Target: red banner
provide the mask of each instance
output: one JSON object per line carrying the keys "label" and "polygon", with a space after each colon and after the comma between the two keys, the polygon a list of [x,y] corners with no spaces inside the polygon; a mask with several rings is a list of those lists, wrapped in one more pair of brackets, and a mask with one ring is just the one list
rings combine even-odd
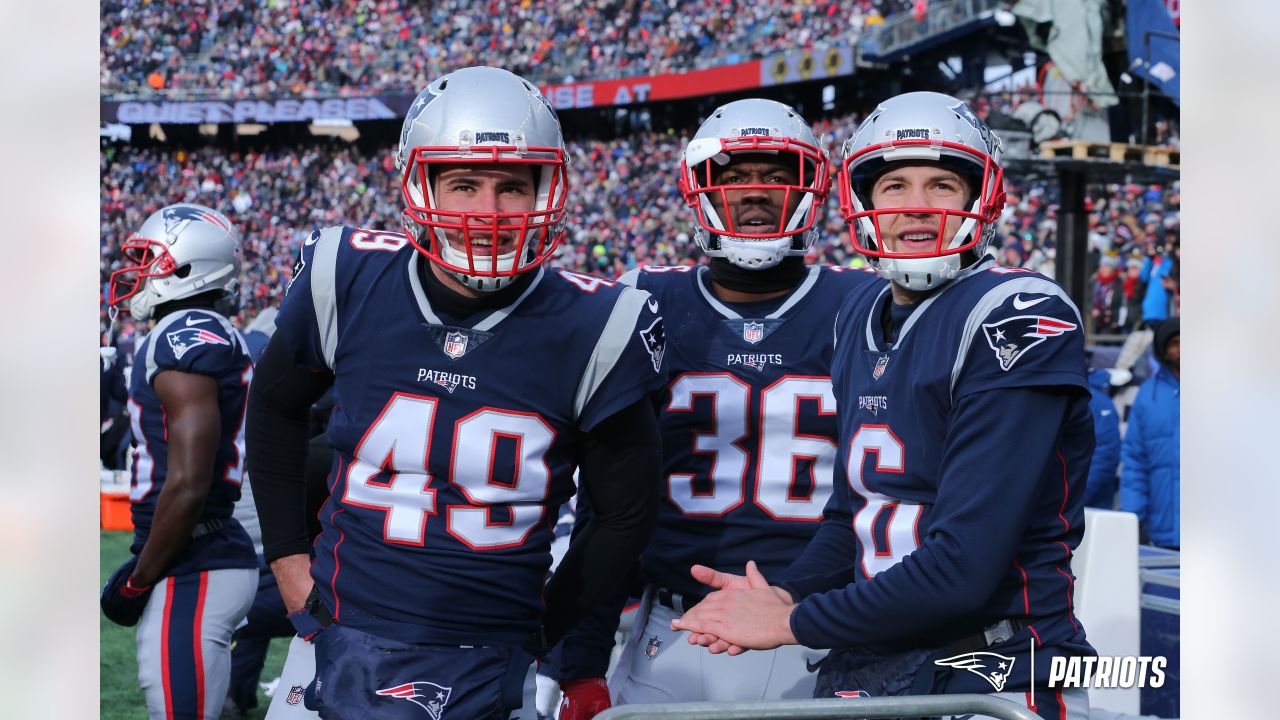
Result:
{"label": "red banner", "polygon": [[557,110],[631,104],[691,97],[761,87],[761,60],[687,72],[565,84],[545,85],[540,88]]}

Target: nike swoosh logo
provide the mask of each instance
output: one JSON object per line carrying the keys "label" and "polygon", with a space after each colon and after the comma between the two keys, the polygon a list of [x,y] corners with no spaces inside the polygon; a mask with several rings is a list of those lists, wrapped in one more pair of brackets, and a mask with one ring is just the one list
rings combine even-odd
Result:
{"label": "nike swoosh logo", "polygon": [[190,326],[207,322],[212,319],[207,317],[199,318],[192,316],[188,316],[185,320],[185,325],[189,327]]}
{"label": "nike swoosh logo", "polygon": [[656,314],[659,310],[659,305],[655,300],[651,299],[647,301],[649,310]]}
{"label": "nike swoosh logo", "polygon": [[1047,296],[1028,301],[1024,301],[1019,293],[1013,300],[1013,305],[1016,310],[1022,311],[1049,299],[1049,297]]}
{"label": "nike swoosh logo", "polygon": [[312,233],[304,242],[304,246],[309,246],[314,244],[318,241],[319,237],[319,233]]}

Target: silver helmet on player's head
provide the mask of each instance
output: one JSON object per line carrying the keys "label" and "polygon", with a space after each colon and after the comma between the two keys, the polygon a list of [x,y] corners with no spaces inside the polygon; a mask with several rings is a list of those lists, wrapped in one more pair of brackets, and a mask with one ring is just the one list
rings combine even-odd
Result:
{"label": "silver helmet on player's head", "polygon": [[[841,211],[850,228],[856,247],[886,277],[909,290],[928,290],[949,281],[963,268],[961,254],[968,251],[980,258],[996,234],[996,223],[1005,204],[1000,140],[967,104],[953,97],[935,92],[910,92],[882,102],[859,127],[854,137],[846,142],[838,180]],[[954,172],[966,181],[965,209],[947,209],[940,207],[874,207],[870,199],[876,181],[887,177],[891,169],[910,165],[929,165]],[[886,244],[887,226],[907,216],[914,218],[912,243],[931,242],[933,247],[895,250]]]}
{"label": "silver helmet on player's head", "polygon": [[131,315],[138,320],[149,320],[158,305],[212,291],[223,291],[215,307],[228,316],[239,310],[239,277],[243,258],[239,233],[226,215],[205,206],[188,203],[179,203],[164,207],[149,216],[136,233],[121,245],[122,266],[110,275],[108,305],[115,307],[127,306]]}
{"label": "silver helmet on player's head", "polygon": [[694,211],[694,238],[708,256],[725,258],[732,264],[747,269],[764,269],[775,266],[787,256],[804,255],[820,233],[820,219],[830,187],[829,158],[808,123],[791,107],[768,99],[745,99],[718,107],[701,126],[682,152],[680,186],[684,199]]}
{"label": "silver helmet on player's head", "polygon": [[[434,80],[417,96],[403,123],[396,163],[402,173],[405,229],[414,247],[468,288],[481,291],[495,291],[551,257],[565,234],[567,186],[567,158],[559,121],[548,101],[533,84],[505,70],[489,67],[471,67],[450,72]],[[532,173],[531,203],[518,209],[456,210],[442,208],[436,183],[439,174],[458,167],[495,169],[505,173]]]}

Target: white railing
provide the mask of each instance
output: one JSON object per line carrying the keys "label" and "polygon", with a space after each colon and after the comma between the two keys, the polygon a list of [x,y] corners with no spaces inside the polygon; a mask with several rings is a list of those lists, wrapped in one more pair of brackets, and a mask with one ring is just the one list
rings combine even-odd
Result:
{"label": "white railing", "polygon": [[825,720],[863,718],[908,718],[972,714],[992,717],[998,720],[1042,720],[1039,716],[1022,706],[1001,698],[977,694],[941,695],[802,700],[770,702],[715,703],[705,702],[649,704],[614,707],[596,716],[597,720],[629,720],[641,718],[662,718],[666,720]]}

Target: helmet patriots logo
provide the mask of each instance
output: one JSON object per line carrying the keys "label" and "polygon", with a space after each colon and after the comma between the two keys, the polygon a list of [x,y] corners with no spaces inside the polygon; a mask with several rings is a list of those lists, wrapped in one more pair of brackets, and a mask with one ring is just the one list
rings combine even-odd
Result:
{"label": "helmet patriots logo", "polygon": [[167,333],[165,337],[176,358],[180,360],[186,352],[199,345],[209,344],[216,345],[230,345],[229,341],[210,331],[199,327],[185,327],[178,330]]}
{"label": "helmet patriots logo", "polygon": [[996,142],[994,137],[986,123],[981,120],[966,103],[962,102],[948,108],[953,111],[976,129],[977,129],[983,141],[988,154],[994,154],[996,147]]}
{"label": "helmet patriots logo", "polygon": [[403,684],[395,687],[376,690],[376,695],[402,699],[416,704],[425,709],[433,720],[441,720],[443,712],[451,694],[451,687],[445,687],[431,682],[420,681]]}
{"label": "helmet patriots logo", "polygon": [[1016,659],[991,652],[981,651],[979,652],[966,653],[935,661],[935,665],[967,670],[985,678],[997,692],[1002,692]]}
{"label": "helmet patriots logo", "polygon": [[995,323],[983,324],[982,328],[990,346],[996,354],[1002,370],[1007,371],[1031,348],[1041,343],[1047,338],[1056,337],[1077,329],[1077,325],[1050,317],[1035,315],[1014,317]]}
{"label": "helmet patriots logo", "polygon": [[168,240],[168,244],[172,245],[176,240],[178,232],[190,222],[208,222],[225,231],[229,231],[227,225],[215,215],[202,208],[188,205],[174,205],[163,209],[162,215]]}

